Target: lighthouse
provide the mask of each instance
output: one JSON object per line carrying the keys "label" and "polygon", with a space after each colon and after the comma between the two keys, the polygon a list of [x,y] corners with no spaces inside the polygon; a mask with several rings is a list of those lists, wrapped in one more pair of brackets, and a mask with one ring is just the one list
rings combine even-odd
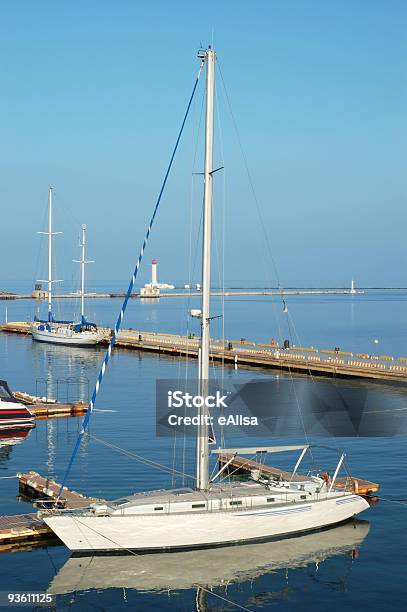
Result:
{"label": "lighthouse", "polygon": [[155,286],[158,284],[157,281],[157,260],[155,259],[152,260],[151,269],[151,286]]}
{"label": "lighthouse", "polygon": [[157,260],[153,259],[151,263],[151,282],[146,284],[141,288],[140,293],[143,297],[159,297],[160,293],[160,289],[175,289],[174,285],[167,284],[163,283],[158,283],[157,272]]}

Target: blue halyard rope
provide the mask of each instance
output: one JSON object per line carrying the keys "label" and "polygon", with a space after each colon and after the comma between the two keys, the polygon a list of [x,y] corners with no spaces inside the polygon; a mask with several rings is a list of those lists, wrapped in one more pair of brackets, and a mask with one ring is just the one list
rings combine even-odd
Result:
{"label": "blue halyard rope", "polygon": [[110,341],[103,360],[95,386],[92,396],[83,419],[81,429],[74,447],[57,496],[56,503],[58,502],[61,495],[71,469],[82,439],[84,435],[90,419],[95,403],[112,351],[116,342],[117,335],[120,329],[128,301],[132,293],[139,269],[150,234],[159,206],[167,181],[181,137],[190,109],[202,70],[203,62],[201,63],[198,74],[187,107],[177,139],[172,154],[155,206],[139,255],[134,272],[132,276]]}

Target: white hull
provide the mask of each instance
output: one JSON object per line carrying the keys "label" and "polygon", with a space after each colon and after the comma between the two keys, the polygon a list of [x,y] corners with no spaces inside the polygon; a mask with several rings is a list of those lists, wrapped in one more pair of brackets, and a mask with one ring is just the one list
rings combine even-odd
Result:
{"label": "white hull", "polygon": [[86,346],[95,346],[100,340],[100,336],[98,332],[88,331],[79,332],[59,331],[53,331],[32,329],[32,336],[35,341],[63,345]]}
{"label": "white hull", "polygon": [[122,551],[129,550],[142,552],[222,546],[234,543],[246,543],[287,536],[317,529],[342,522],[369,508],[369,504],[361,497],[353,494],[347,494],[328,498],[324,500],[300,504],[284,505],[272,509],[265,507],[244,511],[231,510],[222,512],[185,513],[106,516],[63,514],[44,518],[45,522],[71,551],[80,552]]}

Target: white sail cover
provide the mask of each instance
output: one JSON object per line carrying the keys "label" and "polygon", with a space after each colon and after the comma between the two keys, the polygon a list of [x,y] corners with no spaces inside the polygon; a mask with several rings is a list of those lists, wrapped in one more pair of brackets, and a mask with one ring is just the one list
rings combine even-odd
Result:
{"label": "white sail cover", "polygon": [[274,453],[307,449],[308,449],[310,445],[286,445],[282,446],[260,447],[249,447],[221,449],[215,449],[210,452],[213,454],[246,454],[246,455],[262,453]]}

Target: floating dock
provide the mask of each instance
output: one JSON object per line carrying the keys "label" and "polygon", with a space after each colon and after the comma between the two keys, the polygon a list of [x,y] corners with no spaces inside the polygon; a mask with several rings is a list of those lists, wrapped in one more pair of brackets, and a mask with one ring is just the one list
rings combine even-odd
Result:
{"label": "floating dock", "polygon": [[35,514],[22,514],[13,516],[0,516],[0,552],[9,552],[13,550],[23,548],[54,543],[61,543],[49,527]]}
{"label": "floating dock", "polygon": [[0,326],[0,330],[5,332],[30,335],[31,333],[30,323],[24,321],[20,322],[14,322],[6,323]]}
{"label": "floating dock", "polygon": [[[36,501],[38,505],[50,506],[56,502],[61,485],[50,479],[44,477],[34,471],[26,473],[18,473],[17,476],[19,480],[19,491],[22,496],[32,501]],[[64,486],[63,493],[58,502],[59,507],[69,509],[81,508],[86,507],[95,502],[104,501],[97,498],[85,496]]]}
{"label": "floating dock", "polygon": [[[60,544],[61,542],[47,525],[34,512],[12,516],[0,516],[0,552],[9,552],[10,550],[51,544]],[[55,503],[61,485],[52,480],[45,478],[36,472],[32,472],[16,474],[19,480],[19,492],[21,496],[41,507],[47,507]],[[104,501],[97,498],[88,497],[64,487],[63,493],[59,501],[59,506],[68,509],[86,507],[95,502]]]}
{"label": "floating dock", "polygon": [[53,418],[73,416],[79,416],[85,414],[87,408],[87,404],[80,402],[75,404],[64,404],[62,403],[48,404],[29,405],[30,412],[33,412],[38,420],[43,420]]}
{"label": "floating dock", "polygon": [[[253,470],[260,470],[261,474],[276,479],[281,478],[294,481],[303,481],[307,479],[302,475],[296,475],[292,476],[291,472],[284,471],[284,470],[261,463],[250,459],[225,453],[218,456],[219,468],[222,468],[226,463],[230,462],[226,469],[229,473],[240,474],[245,474],[249,473]],[[379,484],[368,481],[364,479],[351,477],[344,477],[335,479],[335,488],[351,491],[365,497],[370,497],[379,491]]]}
{"label": "floating dock", "polygon": [[[296,372],[316,376],[374,379],[390,382],[396,381],[407,382],[407,358],[388,355],[372,355],[365,353],[355,353],[333,349],[318,349],[314,347],[295,346],[284,348],[268,343],[255,343],[243,338],[239,340],[223,340],[211,339],[210,349],[212,360],[241,367],[269,368],[277,371]],[[150,332],[140,330],[128,329],[119,332],[116,343],[116,348],[144,351],[193,358],[198,358],[199,338],[173,334]],[[11,322],[0,326],[0,331],[21,334],[30,334],[30,324],[25,322]],[[108,344],[112,330],[106,329],[101,344]]]}
{"label": "floating dock", "polygon": [[33,396],[22,392],[17,391],[12,395],[20,402],[27,406],[31,412],[35,415],[38,420],[41,420],[60,417],[75,416],[83,415],[87,409],[87,404],[81,401],[79,401],[72,403],[63,403]]}

